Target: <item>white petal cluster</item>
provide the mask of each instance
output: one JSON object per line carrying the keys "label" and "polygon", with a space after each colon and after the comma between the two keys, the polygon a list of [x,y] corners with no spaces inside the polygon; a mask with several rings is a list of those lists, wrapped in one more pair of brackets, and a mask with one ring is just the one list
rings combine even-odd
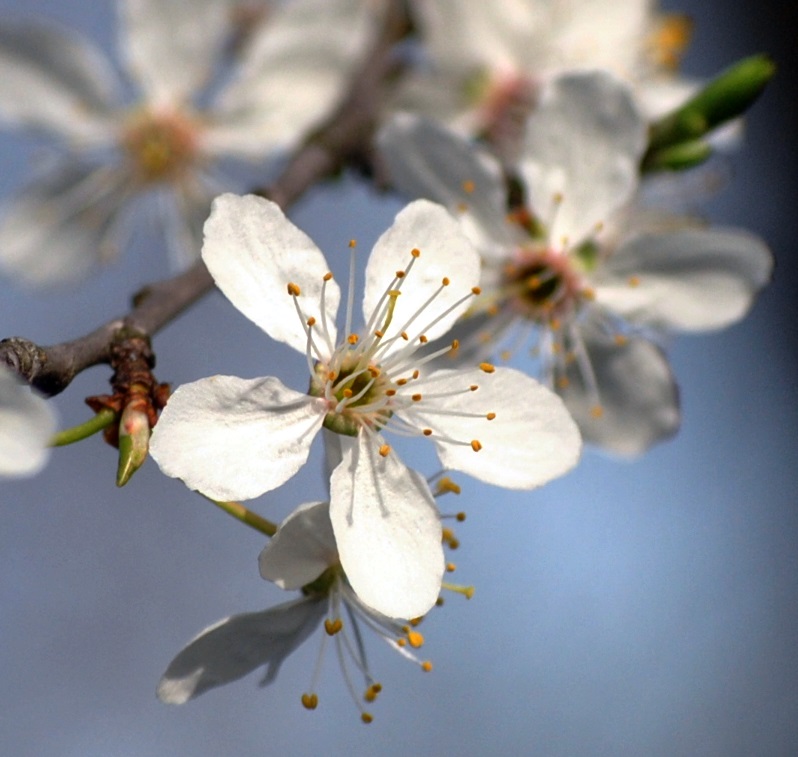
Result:
{"label": "white petal cluster", "polygon": [[[422,646],[423,638],[407,621],[393,620],[365,605],[351,587],[341,568],[327,502],[302,504],[282,523],[273,539],[262,551],[259,561],[261,575],[285,590],[301,589],[304,596],[265,611],[241,614],[226,618],[203,630],[172,660],[157,686],[157,696],[165,703],[182,704],[212,688],[232,682],[266,665],[266,671],[259,685],[265,686],[274,680],[283,661],[317,629],[324,619],[325,634],[322,638],[322,651],[327,637],[333,638],[344,677],[356,705],[367,722],[370,718],[354,691],[350,667],[365,678],[365,701],[372,701],[382,688],[371,674],[366,658],[361,627],[372,631],[399,653],[425,670],[430,670],[430,663],[420,660],[411,650]],[[315,679],[302,700],[309,709],[315,708],[317,700]]]}
{"label": "white petal cluster", "polygon": [[362,0],[296,0],[275,6],[252,34],[223,83],[202,107],[197,102],[224,64],[234,27],[232,3],[216,0],[119,0],[119,45],[127,74],[139,96],[134,105],[123,103],[120,93],[125,87],[102,52],[85,39],[45,22],[0,22],[0,120],[46,132],[60,141],[65,151],[18,196],[6,204],[0,226],[0,269],[27,284],[44,285],[83,277],[95,263],[105,261],[130,234],[134,201],[146,193],[154,197],[176,265],[183,267],[197,258],[201,244],[201,228],[213,197],[233,184],[221,175],[220,161],[226,158],[260,162],[275,151],[291,148],[333,107],[371,36],[373,18]]}
{"label": "white petal cluster", "polygon": [[152,436],[151,453],[164,473],[217,500],[248,499],[274,489],[294,475],[307,458],[313,439],[323,426],[338,435],[339,458],[330,479],[330,513],[340,558],[349,581],[364,602],[390,617],[413,617],[425,613],[437,599],[443,568],[440,521],[429,488],[421,475],[407,468],[385,439],[385,432],[433,440],[443,467],[468,473],[481,480],[515,489],[531,489],[567,471],[576,463],[581,448],[578,431],[558,397],[522,373],[485,364],[467,371],[431,370],[428,364],[442,353],[424,347],[444,335],[474,300],[479,272],[479,256],[444,208],[422,200],[406,207],[375,245],[366,267],[362,331],[352,332],[352,294],[342,336],[337,332],[336,319],[340,293],[321,251],[269,201],[252,196],[224,195],[216,199],[206,227],[203,257],[219,288],[238,309],[270,335],[305,354],[309,372],[310,393],[295,392],[273,377],[249,380],[219,375],[182,386],[173,394]]}
{"label": "white petal cluster", "polygon": [[464,3],[457,0],[414,0],[413,7],[428,65],[413,76],[400,93],[398,106],[439,120],[470,135],[487,134],[492,141],[501,142],[513,126],[512,121],[527,114],[535,104],[540,89],[553,77],[582,69],[602,69],[624,79],[634,87],[636,100],[649,116],[659,115],[684,100],[692,86],[673,72],[689,39],[689,24],[683,16],[658,14],[653,0],[513,0],[491,3]]}
{"label": "white petal cluster", "polygon": [[482,295],[470,313],[481,314],[461,348],[462,355],[501,353],[508,346],[532,342],[540,360],[540,374],[562,395],[586,439],[620,454],[636,454],[675,431],[679,422],[677,390],[662,351],[646,338],[652,329],[700,331],[723,327],[743,317],[770,276],[773,258],[763,242],[750,234],[731,230],[707,230],[685,219],[660,230],[649,219],[660,218],[639,206],[639,163],[646,145],[646,124],[627,85],[605,72],[593,71],[556,76],[542,90],[535,110],[526,123],[523,147],[516,168],[526,203],[508,215],[502,173],[496,160],[435,123],[408,115],[396,117],[382,132],[381,143],[394,183],[412,196],[424,196],[446,204],[483,255]]}
{"label": "white petal cluster", "polygon": [[44,467],[49,456],[49,443],[55,431],[56,421],[55,413],[48,402],[34,393],[29,387],[23,384],[5,368],[0,367],[0,477],[14,477],[34,475]]}

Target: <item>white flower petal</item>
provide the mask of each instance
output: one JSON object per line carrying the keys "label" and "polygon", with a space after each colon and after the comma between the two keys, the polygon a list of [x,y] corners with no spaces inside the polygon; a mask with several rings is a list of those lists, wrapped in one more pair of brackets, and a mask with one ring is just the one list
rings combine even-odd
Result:
{"label": "white flower petal", "polygon": [[605,72],[596,71],[565,74],[552,80],[543,90],[537,108],[529,119],[523,154],[519,167],[526,184],[532,209],[549,231],[550,242],[555,245],[576,244],[594,233],[597,224],[606,223],[612,213],[627,201],[638,184],[639,161],[646,144],[645,123],[635,107],[630,88]]}
{"label": "white flower petal", "polygon": [[500,166],[493,157],[464,138],[430,120],[405,113],[395,115],[381,130],[378,139],[381,155],[388,166],[391,182],[397,189],[413,198],[424,198],[443,204],[459,220],[466,235],[476,246],[484,258],[506,258],[506,247],[515,241],[506,218],[506,192]]}
{"label": "white flower petal", "polygon": [[47,286],[84,277],[94,265],[111,257],[114,251],[116,223],[126,210],[121,207],[127,198],[128,189],[124,186],[125,174],[110,168],[97,167],[67,160],[28,187],[23,193],[5,206],[0,224],[0,267],[5,273],[31,286]]}
{"label": "white flower petal", "polygon": [[330,519],[328,501],[302,504],[282,522],[277,532],[259,555],[260,575],[285,590],[299,589],[319,577],[325,570],[338,562],[338,553]]}
{"label": "white flower petal", "polygon": [[255,34],[237,69],[237,74],[223,90],[213,106],[215,120],[205,137],[209,150],[261,158],[265,151],[293,146],[333,108],[342,95],[356,64],[360,61],[372,38],[374,13],[363,0],[294,0],[270,8],[270,15]]}
{"label": "white flower petal", "polygon": [[686,230],[663,234],[639,236],[622,246],[598,271],[594,282],[597,302],[637,324],[662,326],[685,330],[706,330],[724,327],[742,318],[750,308],[757,293],[770,280],[773,264],[772,255],[763,241],[755,236],[733,230]]}
{"label": "white flower petal", "polygon": [[433,606],[439,595],[444,566],[440,521],[431,493],[423,477],[404,466],[393,450],[384,458],[379,453],[379,442],[361,432],[357,437],[342,437],[343,460],[332,476],[330,514],[342,566],[353,589],[363,602],[386,616],[396,618],[412,618],[423,615]]}
{"label": "white flower petal", "polygon": [[[412,269],[402,281],[390,326],[384,330],[386,340],[406,329],[412,339],[422,333],[432,340],[444,335],[470,304],[469,292],[479,283],[480,263],[478,253],[463,233],[455,219],[441,206],[425,200],[418,200],[406,206],[397,216],[394,223],[377,241],[367,263],[363,307],[364,318],[367,322],[398,270],[407,269],[411,260],[411,250],[418,249],[421,255],[414,260]],[[408,325],[410,320],[439,289],[434,301]],[[402,348],[406,342],[400,339],[394,345],[394,349]],[[442,288],[443,278],[449,278],[450,284]],[[383,330],[384,323],[377,323],[376,328]],[[450,307],[450,312],[433,324]],[[452,308],[462,298],[462,303]]]}
{"label": "white flower petal", "polygon": [[[253,195],[241,196],[225,193],[214,200],[210,217],[204,227],[205,240],[201,254],[217,285],[236,308],[274,339],[287,343],[302,353],[306,351],[307,337],[293,301],[287,290],[288,283],[298,284],[301,292],[298,301],[305,318],[314,317],[321,323],[320,302],[323,278],[329,270],[324,256],[311,239],[289,221],[275,203]],[[326,319],[331,339],[335,343],[335,319],[340,298],[340,288],[332,279],[326,286]]]}
{"label": "white flower petal", "polygon": [[0,476],[28,476],[36,474],[43,468],[49,457],[48,445],[55,431],[56,425],[56,417],[51,405],[44,399],[35,394],[30,388],[4,367],[0,367]]}
{"label": "white flower petal", "polygon": [[180,386],[172,395],[153,432],[149,452],[166,475],[182,479],[188,487],[219,501],[250,499],[276,488],[293,476],[307,459],[311,444],[324,418],[322,401],[287,388],[275,377],[248,380],[227,376],[216,376]]}
{"label": "white flower petal", "polygon": [[618,342],[611,336],[586,326],[582,332],[583,341],[595,378],[601,410],[600,418],[593,414],[596,397],[585,385],[575,362],[569,366],[567,387],[558,390],[579,427],[585,440],[613,453],[628,456],[641,454],[654,444],[675,434],[680,424],[678,389],[665,356],[657,346],[642,338],[633,336]]}
{"label": "white flower petal", "polygon": [[414,2],[414,9],[417,13],[423,39],[435,63],[473,73],[483,67],[507,69],[516,64],[523,49],[535,38],[545,11],[545,4],[525,0],[503,0],[499,2],[463,2],[459,0],[437,0],[433,2]]}
{"label": "white flower petal", "polygon": [[109,142],[114,139],[109,113],[117,82],[105,56],[86,40],[65,30],[39,22],[19,24],[4,22],[0,24],[0,117],[19,124],[46,128],[70,139],[93,142]]}
{"label": "white flower petal", "polygon": [[166,704],[183,704],[212,688],[232,682],[250,673],[262,665],[269,666],[260,685],[266,685],[274,680],[283,661],[316,629],[327,609],[326,601],[304,597],[261,612],[241,614],[228,617],[205,629],[174,658],[161,678],[156,692],[159,699]]}
{"label": "white flower petal", "polygon": [[120,4],[120,47],[130,73],[141,89],[150,104],[179,104],[188,101],[209,79],[221,46],[230,30],[230,4],[216,0],[123,0]]}
{"label": "white flower petal", "polygon": [[[419,402],[400,414],[418,428],[431,428],[443,467],[464,472],[486,482],[513,489],[533,489],[569,471],[579,459],[581,444],[579,432],[559,397],[533,379],[514,369],[497,367],[490,375],[478,369],[436,371],[419,389],[422,395],[427,390],[437,393],[452,391],[452,396],[440,400],[441,414],[435,412],[431,400]],[[438,433],[463,443],[457,444],[438,440]],[[476,439],[482,448],[475,452],[470,443]],[[487,420],[488,413],[495,413],[495,418]],[[474,391],[466,391],[473,385],[480,387]]]}

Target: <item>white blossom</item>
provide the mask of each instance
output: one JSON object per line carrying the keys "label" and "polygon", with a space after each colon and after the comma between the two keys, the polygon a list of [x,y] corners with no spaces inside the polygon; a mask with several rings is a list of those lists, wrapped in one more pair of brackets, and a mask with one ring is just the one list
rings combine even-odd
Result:
{"label": "white blossom", "polygon": [[214,195],[230,187],[232,178],[226,178],[220,160],[261,161],[275,151],[290,148],[332,108],[370,37],[372,22],[362,0],[295,0],[274,7],[243,49],[221,87],[209,95],[205,91],[223,67],[225,46],[234,27],[231,3],[214,0],[119,0],[120,48],[126,72],[137,92],[137,101],[128,104],[120,94],[124,88],[104,54],[86,39],[45,22],[0,23],[0,120],[45,132],[60,141],[61,150],[19,196],[7,202],[0,226],[0,269],[28,284],[39,285],[83,277],[93,264],[108,259],[130,234],[134,201],[146,195],[155,199],[176,264],[183,267],[197,258],[201,243],[201,228]]}
{"label": "white blossom", "polygon": [[32,476],[44,467],[49,457],[49,444],[56,428],[56,417],[51,405],[44,399],[36,394],[7,369],[0,367],[0,477]]}
{"label": "white blossom", "polygon": [[675,227],[658,228],[638,206],[638,166],[645,144],[645,124],[626,86],[602,71],[557,76],[541,92],[538,106],[528,121],[518,172],[526,203],[509,213],[501,168],[491,156],[430,122],[408,116],[398,117],[384,130],[380,141],[395,184],[413,196],[424,196],[448,205],[483,257],[482,295],[471,309],[470,337],[463,337],[462,354],[512,354],[521,344],[528,344],[539,359],[541,375],[562,395],[586,439],[621,454],[635,454],[674,432],[679,424],[678,394],[665,357],[649,336],[661,329],[700,331],[721,328],[742,318],[769,277],[773,260],[763,241],[740,231],[703,229],[682,219]]}
{"label": "white blossom", "polygon": [[533,108],[541,87],[552,77],[575,70],[602,68],[634,85],[639,103],[649,116],[660,115],[688,96],[692,86],[674,73],[681,54],[689,39],[690,25],[684,16],[658,14],[653,0],[505,0],[483,3],[454,0],[414,0],[412,4],[427,61],[402,90],[398,106],[441,120],[471,135],[484,134],[495,144],[514,139],[517,125]]}
{"label": "white blossom", "polygon": [[427,364],[452,346],[431,352],[423,346],[443,336],[478,294],[479,256],[444,208],[422,200],[407,206],[377,242],[366,266],[362,331],[352,331],[354,292],[350,285],[343,336],[338,335],[335,320],[341,293],[320,250],[269,201],[252,196],[224,195],[216,199],[206,227],[203,258],[220,289],[237,308],[268,334],[304,353],[309,371],[309,393],[289,389],[274,377],[247,380],[219,375],[180,386],[170,399],[152,436],[151,454],[165,473],[217,500],[248,499],[274,489],[295,474],[306,461],[313,438],[323,426],[334,433],[339,455],[330,480],[332,522],[343,567],[361,599],[376,607],[387,580],[415,560],[417,575],[404,596],[397,593],[392,615],[422,615],[436,599],[442,568],[439,519],[425,480],[405,466],[383,436],[387,430],[406,437],[431,438],[444,468],[466,472],[484,481],[516,489],[530,489],[566,472],[576,463],[580,449],[579,433],[558,397],[522,373],[485,364],[474,368],[432,371]]}
{"label": "white blossom", "polygon": [[[365,628],[375,633],[396,651],[425,670],[431,669],[431,664],[418,658],[413,651],[423,644],[423,636],[415,628],[419,619],[408,621],[391,619],[364,603],[353,590],[340,564],[327,501],[303,504],[283,522],[272,540],[261,553],[259,561],[261,575],[285,590],[301,589],[304,596],[268,610],[231,616],[203,630],[172,661],[159,682],[156,695],[165,703],[182,704],[212,688],[237,680],[262,666],[267,666],[261,685],[267,685],[274,680],[283,661],[311,635],[325,619],[319,663],[328,639],[333,640],[345,682],[365,721],[372,719],[361,703],[374,701],[382,687],[370,672],[361,631]],[[318,663],[309,690],[301,698],[308,709],[314,709],[319,699],[316,691],[320,669]],[[365,692],[361,695],[357,692],[350,671],[352,667],[364,678]]]}

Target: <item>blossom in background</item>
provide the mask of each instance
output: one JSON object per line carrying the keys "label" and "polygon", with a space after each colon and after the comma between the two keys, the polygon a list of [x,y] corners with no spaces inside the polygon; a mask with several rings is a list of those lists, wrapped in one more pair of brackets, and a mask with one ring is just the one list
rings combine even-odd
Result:
{"label": "blossom in background", "polygon": [[273,7],[235,59],[223,85],[209,96],[204,90],[222,70],[224,48],[235,25],[231,3],[214,0],[120,0],[120,47],[127,72],[139,94],[135,104],[121,104],[120,82],[102,52],[87,40],[45,22],[0,23],[0,118],[10,124],[42,130],[61,140],[63,152],[16,198],[7,203],[0,227],[0,269],[28,284],[45,284],[82,277],[94,263],[107,259],[131,232],[131,200],[154,190],[175,261],[180,267],[198,258],[202,228],[212,197],[230,186],[218,166],[219,159],[262,160],[275,150],[290,148],[334,105],[370,36],[371,18],[361,0],[296,0]]}
{"label": "blossom in background", "polygon": [[461,352],[466,356],[510,353],[525,343],[539,359],[541,374],[563,397],[586,439],[620,454],[636,454],[677,430],[679,419],[677,390],[662,350],[646,337],[660,329],[699,331],[721,328],[742,318],[771,274],[772,256],[763,241],[735,230],[708,230],[691,221],[646,212],[638,205],[639,161],[645,147],[645,124],[626,85],[601,71],[556,76],[541,92],[538,106],[529,119],[517,171],[527,204],[508,213],[506,190],[499,165],[491,156],[429,121],[408,116],[398,117],[380,134],[382,152],[395,185],[411,196],[422,196],[447,204],[483,257],[482,295],[471,307],[470,337],[462,336]]}
{"label": "blossom in background", "polygon": [[[157,695],[165,703],[182,704],[212,688],[234,681],[265,665],[268,669],[260,683],[263,687],[274,680],[283,661],[313,633],[324,619],[321,655],[328,637],[333,639],[346,684],[365,722],[370,722],[372,716],[363,707],[362,701],[372,702],[382,688],[369,671],[361,628],[370,629],[407,659],[428,671],[432,664],[419,658],[412,652],[423,644],[423,637],[415,628],[418,618],[410,622],[390,619],[362,602],[349,584],[340,565],[327,502],[303,504],[283,522],[272,540],[261,553],[259,560],[261,575],[285,590],[302,590],[303,597],[264,611],[231,616],[205,629],[174,658],[158,684]],[[319,701],[316,691],[320,667],[318,663],[310,688],[301,698],[307,709],[314,709]],[[349,671],[352,665],[365,679],[365,689],[362,697],[357,695]]]}
{"label": "blossom in background", "polygon": [[6,477],[27,476],[33,475],[43,468],[49,456],[49,444],[56,429],[56,417],[51,405],[44,399],[36,394],[7,369],[0,367],[0,476]]}
{"label": "blossom in background", "polygon": [[274,377],[247,380],[220,375],[181,386],[172,395],[154,431],[150,452],[164,473],[217,500],[248,499],[274,489],[294,475],[307,459],[313,438],[323,426],[333,433],[338,448],[330,483],[330,512],[341,562],[351,584],[363,601],[376,608],[388,593],[395,605],[382,611],[398,618],[424,614],[436,599],[443,567],[440,521],[425,480],[404,465],[383,436],[383,431],[434,441],[443,468],[464,471],[484,481],[515,489],[530,489],[566,472],[576,463],[580,450],[580,435],[558,397],[520,372],[490,366],[432,371],[426,365],[452,346],[431,352],[423,346],[443,336],[477,296],[479,257],[446,209],[422,200],[407,206],[377,242],[366,265],[362,331],[352,331],[354,291],[351,281],[343,336],[338,336],[335,319],[341,294],[322,253],[308,237],[287,220],[277,205],[259,197],[224,195],[216,199],[206,227],[202,257],[220,289],[236,307],[266,333],[305,354],[311,380],[308,394],[289,389]]}
{"label": "blossom in background", "polygon": [[692,87],[674,74],[681,54],[689,39],[690,25],[683,16],[658,14],[652,0],[509,0],[490,3],[464,3],[457,0],[413,0],[412,6],[426,60],[401,92],[398,107],[430,116],[468,134],[485,136],[502,150],[516,141],[520,124],[533,107],[541,87],[549,78],[575,69],[600,68],[611,72],[635,85],[636,97],[648,116],[660,115],[685,99]]}

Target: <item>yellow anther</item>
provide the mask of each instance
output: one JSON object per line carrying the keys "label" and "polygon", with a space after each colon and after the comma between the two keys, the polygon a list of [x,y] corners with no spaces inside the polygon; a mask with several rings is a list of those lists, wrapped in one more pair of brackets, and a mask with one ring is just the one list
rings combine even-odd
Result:
{"label": "yellow anther", "polygon": [[290,281],[287,286],[287,290],[289,295],[296,296],[300,296],[301,291],[298,285]]}
{"label": "yellow anther", "polygon": [[354,345],[357,344],[359,340],[359,336],[356,334],[351,334],[347,337],[347,341],[350,345]]}
{"label": "yellow anther", "polygon": [[361,719],[363,723],[368,724],[372,723],[373,721],[373,716],[369,713],[364,711],[361,715]]}
{"label": "yellow anther", "polygon": [[400,336],[406,341],[410,340],[409,339],[407,332],[403,331],[401,333],[400,331]]}
{"label": "yellow anther", "polygon": [[473,287],[472,286],[471,292],[475,295],[480,295],[481,293],[481,288],[477,286]]}
{"label": "yellow anther", "polygon": [[407,384],[409,379],[403,378],[400,379],[397,379],[396,384],[399,386],[403,386]]}
{"label": "yellow anther", "polygon": [[594,301],[596,296],[594,288],[586,287],[580,292],[585,299],[590,301]]}
{"label": "yellow anther", "polygon": [[628,281],[628,285],[631,287],[637,287],[639,286],[641,282],[639,277],[635,275],[629,277]]}
{"label": "yellow anther", "polygon": [[333,381],[337,378],[337,374],[335,371],[332,371],[328,372],[327,377],[328,381]]}
{"label": "yellow anther", "polygon": [[401,279],[405,277],[406,273],[404,270],[399,270],[395,272],[395,274],[396,278]]}
{"label": "yellow anther", "polygon": [[439,596],[436,600],[435,602],[435,606],[440,607],[444,605],[444,598]]}
{"label": "yellow anther", "polygon": [[403,638],[398,638],[396,641],[397,646],[404,648],[407,645],[407,641]]}
{"label": "yellow anther", "polygon": [[422,634],[413,630],[407,631],[407,636],[409,644],[414,648],[420,648],[424,643],[424,638]]}
{"label": "yellow anther", "polygon": [[368,371],[370,375],[374,378],[378,378],[379,377],[381,373],[380,369],[376,366],[373,366],[373,365],[368,367]]}
{"label": "yellow anther", "polygon": [[464,512],[458,512],[455,517],[458,522],[464,522],[466,519],[466,513]]}
{"label": "yellow anther", "polygon": [[383,332],[380,330],[375,330],[374,332],[374,336],[375,336],[379,339],[380,339],[384,336],[384,332]]}
{"label": "yellow anther", "polygon": [[454,339],[451,344],[451,350],[455,350],[459,349],[460,343],[458,339]]}
{"label": "yellow anther", "polygon": [[418,393],[417,394],[413,394],[411,397],[412,401],[417,402],[421,401],[422,397],[422,394]]}
{"label": "yellow anther", "polygon": [[448,493],[461,494],[461,487],[447,476],[442,476],[437,483],[437,491],[440,493]]}
{"label": "yellow anther", "polygon": [[423,616],[418,616],[420,617],[416,617],[409,620],[409,624],[414,627],[416,627],[421,624],[423,620]]}
{"label": "yellow anther", "polygon": [[323,277],[324,282],[325,281],[329,281],[333,279],[333,275],[331,272],[327,272]]}
{"label": "yellow anther", "polygon": [[602,405],[594,405],[590,411],[591,416],[595,419],[600,419],[603,415],[604,411]]}
{"label": "yellow anther", "polygon": [[479,363],[479,368],[484,372],[489,374],[495,372],[495,366],[490,363],[486,362]]}
{"label": "yellow anther", "polygon": [[355,248],[357,244],[357,243],[356,239],[350,239],[348,246],[351,248]]}
{"label": "yellow anther", "polygon": [[343,389],[342,394],[348,399],[352,397],[353,396],[353,392],[351,388],[347,388]]}
{"label": "yellow anther", "polygon": [[563,390],[569,387],[570,383],[570,379],[566,376],[561,376],[557,378],[556,384],[557,388]]}
{"label": "yellow anther", "polygon": [[385,395],[391,397],[395,396],[396,394],[396,390],[394,389],[389,389],[385,390]]}
{"label": "yellow anther", "polygon": [[433,668],[432,663],[429,661],[424,661],[421,665],[421,669],[425,672],[431,672]]}
{"label": "yellow anther", "polygon": [[479,385],[474,384],[469,386],[469,390],[473,392],[473,391],[477,391],[479,387]]}
{"label": "yellow anther", "polygon": [[386,457],[390,453],[391,449],[390,445],[386,444],[384,444],[379,447],[379,453],[382,457]]}
{"label": "yellow anther", "polygon": [[413,371],[412,378],[414,379],[418,379],[420,375],[420,371],[417,369]]}
{"label": "yellow anther", "polygon": [[673,13],[675,14],[666,14],[660,18],[658,26],[651,35],[649,39],[650,54],[655,64],[671,69],[677,68],[684,52],[689,43],[692,32],[692,21],[687,15]]}
{"label": "yellow anther", "polygon": [[316,320],[315,317],[310,316],[312,317],[308,318],[307,323],[308,327],[312,327],[316,324]]}
{"label": "yellow anther", "polygon": [[450,279],[447,277],[443,277],[442,282],[442,286],[444,286],[445,287],[450,285]]}
{"label": "yellow anther", "polygon": [[487,420],[491,421],[491,420],[495,419],[496,415],[494,412],[488,412],[486,416]]}
{"label": "yellow anther", "polygon": [[464,213],[468,211],[468,204],[464,202],[458,202],[456,205],[457,212]]}
{"label": "yellow anther", "polygon": [[479,441],[479,440],[474,439],[476,440],[472,440],[470,444],[473,450],[476,452],[480,451],[482,449],[482,445]]}
{"label": "yellow anther", "polygon": [[423,334],[419,336],[419,342],[422,344],[426,344],[428,341],[428,337],[427,337]]}
{"label": "yellow anther", "polygon": [[421,254],[421,251],[417,248],[415,248],[411,250],[411,255],[415,258],[419,258]]}
{"label": "yellow anther", "polygon": [[628,342],[628,337],[623,334],[616,334],[614,337],[614,341],[616,345],[620,347],[625,346]]}
{"label": "yellow anther", "polygon": [[450,540],[455,538],[454,533],[451,529],[447,528],[442,528],[442,541],[448,543]]}
{"label": "yellow anther", "polygon": [[327,618],[324,622],[325,631],[329,636],[333,636],[341,630],[343,626],[342,622],[340,618],[331,619]]}
{"label": "yellow anther", "polygon": [[474,193],[475,188],[475,184],[473,180],[468,179],[463,181],[462,186],[463,190],[468,194]]}
{"label": "yellow anther", "polygon": [[446,571],[449,572],[453,572],[457,569],[455,564],[450,562],[446,564]]}
{"label": "yellow anther", "polygon": [[318,696],[314,693],[303,693],[301,697],[301,701],[303,706],[309,710],[313,710],[317,708],[318,702]]}
{"label": "yellow anther", "polygon": [[375,682],[369,686],[366,690],[364,694],[364,700],[368,702],[374,702],[379,694],[382,690],[381,684]]}
{"label": "yellow anther", "polygon": [[433,432],[433,430],[429,428],[425,428],[422,432],[424,436],[431,436]]}

